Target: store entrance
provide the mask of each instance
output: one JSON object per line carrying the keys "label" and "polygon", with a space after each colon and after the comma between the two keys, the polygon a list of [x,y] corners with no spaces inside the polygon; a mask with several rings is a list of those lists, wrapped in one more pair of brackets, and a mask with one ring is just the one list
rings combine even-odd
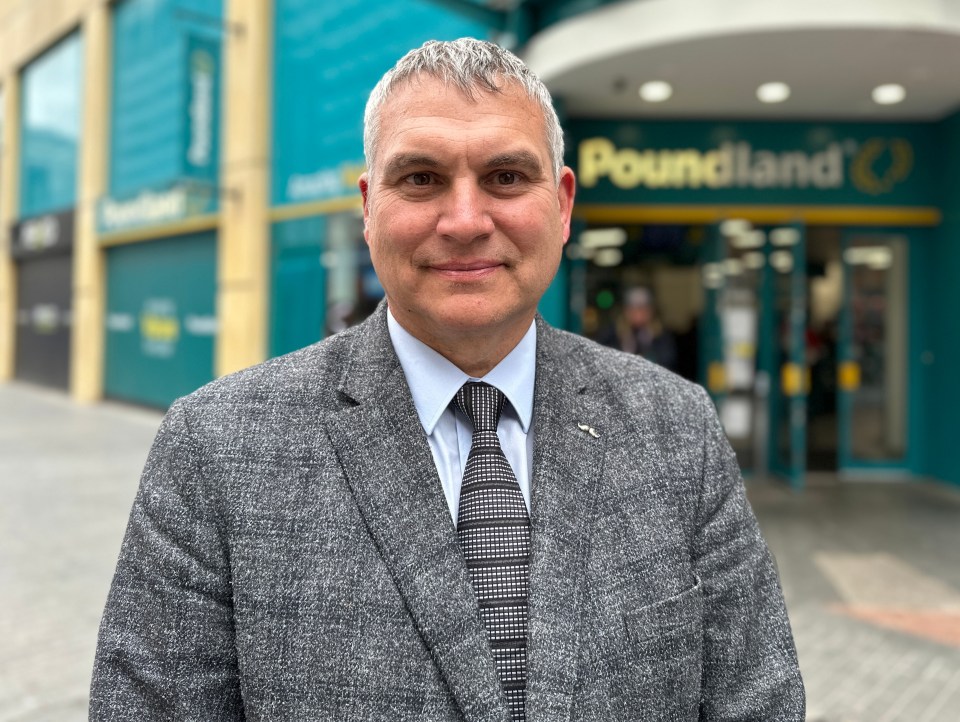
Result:
{"label": "store entrance", "polygon": [[906,238],[832,226],[756,225],[735,219],[712,225],[633,225],[587,228],[570,254],[582,265],[582,333],[605,344],[644,355],[709,389],[742,468],[748,473],[778,475],[799,489],[810,472],[831,472],[901,463],[905,447],[906,347]]}

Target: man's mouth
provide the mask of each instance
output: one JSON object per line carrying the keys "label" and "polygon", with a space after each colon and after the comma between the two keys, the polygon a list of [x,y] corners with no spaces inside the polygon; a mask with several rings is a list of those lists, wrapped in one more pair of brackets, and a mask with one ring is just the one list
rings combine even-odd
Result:
{"label": "man's mouth", "polygon": [[481,279],[494,273],[505,265],[501,261],[492,259],[479,259],[467,261],[451,261],[429,264],[432,270],[452,280],[461,280],[465,281]]}

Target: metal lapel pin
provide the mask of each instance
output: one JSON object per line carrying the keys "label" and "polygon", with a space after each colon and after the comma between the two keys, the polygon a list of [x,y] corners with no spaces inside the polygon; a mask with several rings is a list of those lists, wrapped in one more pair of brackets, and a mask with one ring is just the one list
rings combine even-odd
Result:
{"label": "metal lapel pin", "polygon": [[594,438],[599,438],[600,434],[592,427],[586,424],[582,423],[578,423],[577,425],[579,429],[588,433]]}

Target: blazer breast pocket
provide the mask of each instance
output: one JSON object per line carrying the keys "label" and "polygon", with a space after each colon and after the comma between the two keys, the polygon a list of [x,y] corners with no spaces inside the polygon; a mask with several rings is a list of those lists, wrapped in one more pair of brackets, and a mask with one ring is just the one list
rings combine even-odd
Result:
{"label": "blazer breast pocket", "polygon": [[626,633],[620,650],[621,658],[612,664],[610,708],[609,713],[619,720],[667,721],[696,720],[698,716],[702,667],[704,601],[702,588],[699,582],[676,595],[647,606],[627,611],[623,615]]}
{"label": "blazer breast pocket", "polygon": [[643,643],[655,637],[660,637],[674,633],[682,633],[687,627],[696,627],[698,631],[702,631],[704,603],[701,583],[697,579],[694,585],[678,594],[650,605],[626,612],[623,616],[631,643]]}

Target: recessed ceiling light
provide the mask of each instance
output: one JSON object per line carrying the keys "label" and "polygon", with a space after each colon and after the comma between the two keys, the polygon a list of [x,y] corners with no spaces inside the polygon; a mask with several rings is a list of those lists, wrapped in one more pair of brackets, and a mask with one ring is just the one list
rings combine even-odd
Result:
{"label": "recessed ceiling light", "polygon": [[881,270],[891,267],[893,260],[893,253],[889,247],[881,246],[861,246],[847,248],[842,255],[845,262],[851,265],[855,265],[860,264],[865,265],[875,270]]}
{"label": "recessed ceiling light", "polygon": [[640,86],[639,91],[639,95],[644,101],[654,103],[664,102],[672,96],[673,91],[672,87],[668,82],[662,81],[648,81]]}
{"label": "recessed ceiling light", "polygon": [[875,103],[882,105],[891,105],[899,103],[905,99],[906,93],[905,88],[899,84],[883,84],[874,88],[872,92],[872,98]]}
{"label": "recessed ceiling light", "polygon": [[776,251],[771,254],[769,260],[772,267],[776,270],[782,273],[787,273],[791,272],[794,266],[794,261],[793,254],[789,251]]}
{"label": "recessed ceiling light", "polygon": [[800,233],[796,228],[788,227],[781,227],[775,229],[770,232],[770,240],[772,245],[778,247],[789,247],[798,244],[800,240]]}
{"label": "recessed ceiling light", "polygon": [[723,235],[729,237],[735,237],[746,233],[750,231],[752,227],[748,220],[736,218],[723,220],[720,225],[720,230]]}
{"label": "recessed ceiling light", "polygon": [[731,246],[740,249],[747,249],[762,248],[766,240],[766,235],[763,230],[757,229],[753,229],[732,238],[731,239]]}
{"label": "recessed ceiling light", "polygon": [[588,230],[581,233],[579,239],[580,245],[584,248],[593,248],[612,247],[623,246],[627,240],[627,232],[622,228],[614,227],[612,228],[601,228]]}
{"label": "recessed ceiling light", "polygon": [[780,103],[786,101],[789,97],[791,92],[789,87],[786,83],[780,82],[770,82],[762,84],[758,87],[756,93],[757,97],[761,102],[768,103]]}
{"label": "recessed ceiling light", "polygon": [[618,248],[603,248],[596,251],[593,260],[595,265],[603,267],[613,267],[622,263],[623,259],[623,252]]}

